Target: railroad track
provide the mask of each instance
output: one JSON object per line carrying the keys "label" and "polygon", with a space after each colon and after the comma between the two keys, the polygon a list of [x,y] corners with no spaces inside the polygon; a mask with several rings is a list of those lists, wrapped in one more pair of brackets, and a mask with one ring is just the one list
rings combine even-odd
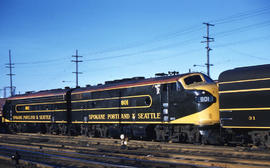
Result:
{"label": "railroad track", "polygon": [[[205,145],[205,146],[186,144],[166,143],[146,141],[137,141],[133,140],[129,141],[126,149],[121,149],[120,144],[120,140],[112,139],[76,137],[36,134],[18,134],[14,135],[8,134],[0,134],[0,154],[2,155],[9,156],[17,151],[21,154],[23,159],[43,165],[54,167],[58,166],[67,167],[194,167],[224,167],[229,168],[233,167],[258,168],[263,168],[270,167],[270,152],[266,150],[262,151],[262,150],[239,147],[211,146]],[[9,153],[5,153],[5,151],[9,151]]]}

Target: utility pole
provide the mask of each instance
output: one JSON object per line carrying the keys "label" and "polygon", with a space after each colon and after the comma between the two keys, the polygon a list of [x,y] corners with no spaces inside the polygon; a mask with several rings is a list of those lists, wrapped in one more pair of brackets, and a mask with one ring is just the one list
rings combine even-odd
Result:
{"label": "utility pole", "polygon": [[9,64],[5,64],[7,65],[6,68],[9,68],[9,74],[6,75],[10,76],[10,93],[12,97],[14,94],[13,89],[12,76],[16,74],[13,74],[12,72],[12,68],[14,68],[14,64],[12,63],[11,62],[11,50],[9,50]]}
{"label": "utility pole", "polygon": [[205,24],[207,27],[207,34],[206,38],[205,35],[203,38],[207,40],[205,41],[202,41],[202,43],[205,43],[206,42],[207,58],[207,63],[205,64],[207,68],[207,74],[210,78],[210,66],[213,66],[213,64],[210,64],[210,61],[209,54],[212,49],[209,47],[209,43],[214,41],[214,38],[209,37],[209,26],[214,26],[213,24],[207,23],[202,23]]}
{"label": "utility pole", "polygon": [[78,63],[80,62],[84,62],[82,60],[78,60],[79,57],[83,57],[82,56],[78,56],[78,50],[76,50],[76,55],[73,55],[71,56],[76,58],[76,60],[73,60],[71,61],[76,63],[76,72],[72,72],[76,74],[76,87],[80,86],[78,84],[78,74],[82,74],[82,72],[78,72]]}

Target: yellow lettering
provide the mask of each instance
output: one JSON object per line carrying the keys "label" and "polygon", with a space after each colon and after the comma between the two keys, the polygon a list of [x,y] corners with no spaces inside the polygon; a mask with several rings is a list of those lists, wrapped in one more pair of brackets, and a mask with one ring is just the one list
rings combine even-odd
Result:
{"label": "yellow lettering", "polygon": [[128,106],[129,104],[129,100],[121,100],[121,106]]}
{"label": "yellow lettering", "polygon": [[40,115],[36,117],[39,117],[40,120],[51,120],[51,115]]}
{"label": "yellow lettering", "polygon": [[159,116],[162,114],[158,113],[157,114],[157,119],[158,119],[162,118]]}
{"label": "yellow lettering", "polygon": [[22,120],[22,116],[13,116],[13,120]]}
{"label": "yellow lettering", "polygon": [[160,119],[160,113],[138,113],[138,119]]}
{"label": "yellow lettering", "polygon": [[112,120],[120,119],[121,116],[121,119],[130,119],[130,114],[120,114],[122,115],[118,114],[108,114],[107,117],[107,119]]}
{"label": "yellow lettering", "polygon": [[143,117],[143,113],[138,113],[138,119],[145,119]]}
{"label": "yellow lettering", "polygon": [[119,119],[119,114],[108,114],[107,118],[112,120],[117,119]]}
{"label": "yellow lettering", "polygon": [[105,114],[93,114],[89,115],[89,120],[100,120],[105,119]]}
{"label": "yellow lettering", "polygon": [[130,119],[130,114],[121,114],[121,119]]}
{"label": "yellow lettering", "polygon": [[22,117],[24,118],[22,119],[27,120],[35,120],[35,118],[36,120],[35,115],[27,115]]}

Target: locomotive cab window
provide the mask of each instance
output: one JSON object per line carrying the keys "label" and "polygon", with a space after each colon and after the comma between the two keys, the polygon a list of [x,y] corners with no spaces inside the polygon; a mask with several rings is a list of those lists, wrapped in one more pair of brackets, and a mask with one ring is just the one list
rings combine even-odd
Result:
{"label": "locomotive cab window", "polygon": [[184,81],[186,85],[190,85],[198,83],[203,82],[203,81],[200,75],[192,75],[194,76],[190,76],[184,79]]}

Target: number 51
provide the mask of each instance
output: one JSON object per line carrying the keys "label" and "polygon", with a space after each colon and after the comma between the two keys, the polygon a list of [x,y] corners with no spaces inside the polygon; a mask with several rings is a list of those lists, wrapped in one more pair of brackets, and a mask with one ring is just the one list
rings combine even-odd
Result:
{"label": "number 51", "polygon": [[248,120],[256,120],[256,117],[254,116],[248,116]]}

